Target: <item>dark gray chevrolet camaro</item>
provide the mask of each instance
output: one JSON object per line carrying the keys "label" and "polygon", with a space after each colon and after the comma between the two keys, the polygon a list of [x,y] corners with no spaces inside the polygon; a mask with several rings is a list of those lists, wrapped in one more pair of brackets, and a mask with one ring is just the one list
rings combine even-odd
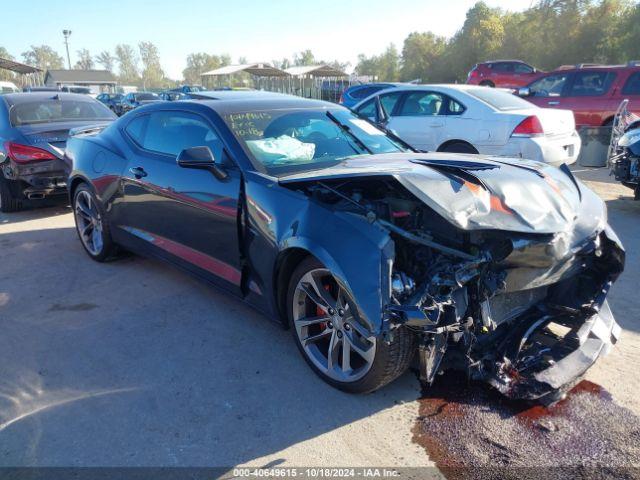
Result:
{"label": "dark gray chevrolet camaro", "polygon": [[194,101],[162,103],[139,108],[100,131],[79,129],[73,132],[65,150],[72,167],[68,183],[80,241],[89,255],[100,262],[116,254],[119,248],[160,257],[224,288],[289,326],[305,360],[324,381],[349,392],[370,392],[394,380],[416,359],[423,382],[431,383],[437,373],[456,368],[489,383],[509,397],[554,401],[618,340],[619,329],[604,297],[624,266],[624,249],[608,224],[605,204],[567,170],[527,161],[469,155],[419,153],[344,108],[328,103],[260,92],[211,92]]}

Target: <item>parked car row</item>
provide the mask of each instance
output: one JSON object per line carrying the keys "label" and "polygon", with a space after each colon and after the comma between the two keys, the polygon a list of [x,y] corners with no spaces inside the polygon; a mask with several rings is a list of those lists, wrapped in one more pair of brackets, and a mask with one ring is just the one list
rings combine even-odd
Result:
{"label": "parked car row", "polygon": [[581,142],[576,132],[573,114],[567,110],[556,110],[540,108],[505,91],[470,85],[419,85],[415,86],[396,86],[380,91],[355,105],[352,110],[378,125],[391,131],[418,150],[508,156],[541,161],[552,165],[571,164],[575,162],[580,152]]}
{"label": "parked car row", "polygon": [[467,83],[485,86],[515,89],[518,95],[541,107],[567,109],[574,112],[577,128],[588,127],[611,126],[617,108],[623,99],[630,99],[628,108],[632,111],[640,113],[640,62],[630,62],[626,65],[609,66],[594,64],[581,64],[573,66],[562,66],[551,72],[543,72],[523,62],[516,60],[502,60],[476,64],[469,73]]}

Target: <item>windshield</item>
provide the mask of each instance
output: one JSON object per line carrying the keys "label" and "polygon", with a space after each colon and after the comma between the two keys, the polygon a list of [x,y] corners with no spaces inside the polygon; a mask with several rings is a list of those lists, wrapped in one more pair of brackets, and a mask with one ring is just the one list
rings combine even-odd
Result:
{"label": "windshield", "polygon": [[60,100],[50,98],[42,100],[26,102],[13,105],[10,112],[11,122],[13,126],[17,126],[41,123],[47,123],[82,120],[112,120],[116,118],[109,108],[105,107],[102,103],[96,101]]}
{"label": "windshield", "polygon": [[508,92],[486,87],[479,87],[477,88],[469,89],[465,90],[468,94],[480,100],[494,108],[501,111],[525,109],[529,109],[532,108],[532,104]]}
{"label": "windshield", "polygon": [[403,147],[371,124],[346,110],[327,111],[323,110],[275,110],[269,111],[238,113],[225,115],[226,122],[259,169],[275,176],[283,175],[294,171],[319,169],[334,165],[341,160],[358,155],[400,152],[405,151]]}
{"label": "windshield", "polygon": [[135,95],[136,100],[140,101],[143,100],[155,100],[159,99],[158,95],[157,95],[153,93],[140,93]]}

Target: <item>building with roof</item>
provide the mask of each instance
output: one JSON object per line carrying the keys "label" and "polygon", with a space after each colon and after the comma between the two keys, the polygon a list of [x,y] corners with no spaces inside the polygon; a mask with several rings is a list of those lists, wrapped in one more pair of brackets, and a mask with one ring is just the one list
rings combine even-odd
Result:
{"label": "building with roof", "polygon": [[89,87],[93,93],[96,94],[106,92],[116,92],[117,80],[111,71],[103,70],[48,70],[45,75],[43,83],[47,86],[59,88],[70,85]]}

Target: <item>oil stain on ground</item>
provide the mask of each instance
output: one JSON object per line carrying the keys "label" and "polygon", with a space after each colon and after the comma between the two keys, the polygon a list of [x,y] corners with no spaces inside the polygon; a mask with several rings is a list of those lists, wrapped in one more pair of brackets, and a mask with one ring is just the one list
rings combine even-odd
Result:
{"label": "oil stain on ground", "polygon": [[577,385],[564,400],[548,408],[527,403],[510,401],[484,385],[470,382],[456,375],[445,375],[438,378],[433,386],[425,389],[419,403],[419,416],[413,431],[414,441],[422,446],[447,478],[465,479],[488,478],[567,478],[571,477],[592,478],[640,478],[640,419],[633,412],[614,403],[610,395],[597,385],[584,381]]}

